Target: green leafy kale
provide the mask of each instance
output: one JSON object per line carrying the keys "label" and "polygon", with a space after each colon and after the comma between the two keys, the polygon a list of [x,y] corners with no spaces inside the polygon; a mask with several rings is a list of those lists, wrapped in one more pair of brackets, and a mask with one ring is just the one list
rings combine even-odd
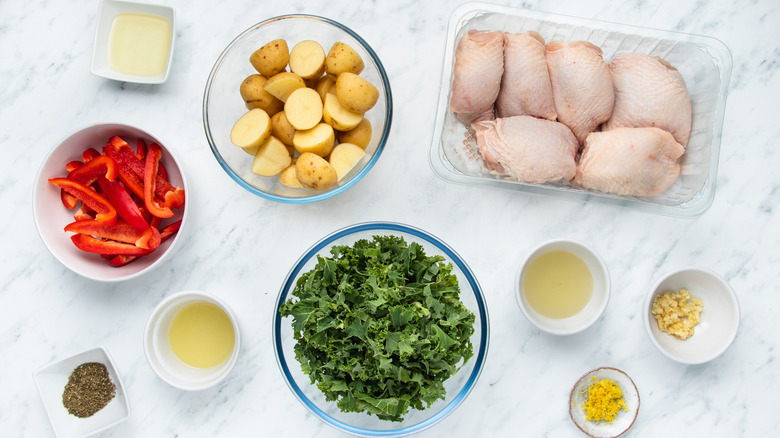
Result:
{"label": "green leafy kale", "polygon": [[290,298],[279,308],[283,317],[292,316],[296,359],[300,362],[302,370],[323,393],[328,401],[336,401],[342,412],[368,412],[383,420],[401,421],[410,408],[420,410],[445,397],[444,382],[473,356],[471,338],[475,316],[460,302],[457,278],[441,256],[427,257],[422,247],[414,242],[407,244],[401,236],[374,236],[372,241],[358,240],[353,247],[333,246],[330,257],[319,256],[316,266],[299,278]]}

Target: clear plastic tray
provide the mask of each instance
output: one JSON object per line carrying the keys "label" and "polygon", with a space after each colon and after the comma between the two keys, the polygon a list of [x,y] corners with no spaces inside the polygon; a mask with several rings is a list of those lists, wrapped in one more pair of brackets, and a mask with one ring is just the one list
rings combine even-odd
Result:
{"label": "clear plastic tray", "polygon": [[[451,16],[448,27],[437,116],[429,159],[435,173],[448,182],[481,187],[494,187],[566,198],[598,200],[640,210],[673,216],[690,217],[703,213],[713,202],[727,90],[732,68],[732,58],[729,49],[720,41],[710,37],[666,31],[480,3],[467,3],[456,9]],[[600,47],[607,62],[618,52],[637,52],[662,57],[679,70],[685,80],[691,99],[693,116],[691,137],[681,161],[681,176],[663,195],[652,197],[620,196],[582,189],[566,183],[544,184],[528,184],[496,176],[485,170],[474,139],[468,127],[456,119],[449,108],[455,46],[463,34],[472,29],[516,32],[537,31],[549,42],[556,40],[568,41],[585,40]]]}

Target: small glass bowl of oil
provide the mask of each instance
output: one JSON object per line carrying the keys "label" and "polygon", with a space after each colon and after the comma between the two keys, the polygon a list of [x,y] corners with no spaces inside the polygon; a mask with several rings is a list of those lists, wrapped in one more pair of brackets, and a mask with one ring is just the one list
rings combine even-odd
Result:
{"label": "small glass bowl of oil", "polygon": [[518,270],[515,283],[515,292],[518,303],[525,317],[540,330],[557,335],[568,335],[580,332],[591,326],[603,313],[606,308],[610,294],[610,278],[604,261],[596,252],[584,244],[573,240],[558,239],[545,242],[533,250]]}
{"label": "small glass bowl of oil", "polygon": [[238,357],[240,338],[236,317],[227,305],[214,295],[198,291],[187,291],[177,293],[166,298],[156,307],[147,323],[144,338],[144,350],[150,366],[161,379],[173,386],[185,390],[201,390],[216,385],[227,376],[232,369]]}

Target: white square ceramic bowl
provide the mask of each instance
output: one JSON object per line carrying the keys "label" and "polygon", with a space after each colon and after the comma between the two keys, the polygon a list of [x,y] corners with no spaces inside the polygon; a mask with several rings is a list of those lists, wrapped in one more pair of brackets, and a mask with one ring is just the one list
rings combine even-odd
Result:
{"label": "white square ceramic bowl", "polygon": [[[126,420],[130,415],[130,408],[128,399],[120,378],[109,354],[102,346],[74,355],[46,366],[36,371],[33,376],[56,436],[60,438],[85,437],[107,429]],[[102,409],[90,417],[82,418],[69,414],[62,401],[62,395],[70,375],[77,366],[89,362],[99,362],[106,366],[110,379],[116,387],[115,397]]]}
{"label": "white square ceramic bowl", "polygon": [[[168,77],[174,50],[175,32],[175,14],[173,9],[167,6],[112,0],[104,0],[100,2],[93,51],[91,70],[93,74],[118,81],[148,84],[157,84],[165,82]],[[108,53],[109,37],[113,20],[116,15],[122,13],[138,13],[154,15],[164,18],[171,24],[171,34],[168,59],[163,73],[152,76],[141,76],[122,73],[111,68],[108,61]]]}
{"label": "white square ceramic bowl", "polygon": [[[686,364],[701,364],[711,361],[725,352],[736,337],[740,322],[740,310],[736,294],[729,284],[719,275],[706,269],[690,267],[673,271],[663,276],[648,292],[643,303],[642,309],[644,324],[651,342],[666,356],[678,362]],[[692,297],[700,299],[703,305],[700,317],[700,323],[695,327],[693,335],[685,341],[660,331],[655,319],[651,313],[652,303],[655,296],[669,290],[676,292],[682,288],[687,289]]]}

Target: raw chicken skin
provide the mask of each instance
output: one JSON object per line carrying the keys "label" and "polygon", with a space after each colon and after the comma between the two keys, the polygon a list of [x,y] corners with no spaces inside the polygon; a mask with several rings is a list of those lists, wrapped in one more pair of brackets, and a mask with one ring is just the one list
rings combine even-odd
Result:
{"label": "raw chicken skin", "polygon": [[622,53],[615,56],[608,65],[612,76],[615,93],[615,104],[611,117],[601,129],[607,130],[619,127],[657,127],[672,133],[677,142],[686,147],[690,136],[692,120],[692,108],[686,84],[681,74],[666,61],[658,57],[637,53]]}
{"label": "raw chicken skin", "polygon": [[680,173],[679,157],[683,155],[684,149],[671,134],[658,128],[628,128],[622,127],[608,131],[591,133],[586,139],[575,177],[572,183],[587,188],[620,195],[647,196],[656,196],[661,194],[675,182]]}
{"label": "raw chicken skin", "polygon": [[496,117],[507,117],[521,115],[528,115],[553,120],[557,118],[550,80],[545,57],[545,42],[542,36],[536,32],[530,31],[522,34],[504,33],[504,70],[500,90],[496,102]]}
{"label": "raw chicken skin", "polygon": [[588,42],[582,41],[565,42],[553,41],[546,45],[546,59],[550,77],[555,105],[559,121],[569,127],[580,142],[583,143],[587,135],[596,130],[598,126],[609,119],[612,112],[614,101],[614,92],[611,77],[600,48]]}
{"label": "raw chicken skin", "polygon": [[503,56],[503,48],[504,40],[502,31],[482,31],[470,30],[459,40],[455,53],[455,58],[450,106],[450,110],[464,123],[468,125],[475,121],[492,119],[493,115],[493,107],[499,92],[504,63]]}
{"label": "raw chicken skin", "polygon": [[579,144],[574,136],[566,126],[560,123],[530,116],[515,116],[507,118],[499,118],[494,120],[477,122],[472,125],[476,133],[478,147],[486,168],[492,172],[504,176],[508,176],[522,182],[542,184],[561,180],[568,181],[574,177],[576,170],[575,158]]}

